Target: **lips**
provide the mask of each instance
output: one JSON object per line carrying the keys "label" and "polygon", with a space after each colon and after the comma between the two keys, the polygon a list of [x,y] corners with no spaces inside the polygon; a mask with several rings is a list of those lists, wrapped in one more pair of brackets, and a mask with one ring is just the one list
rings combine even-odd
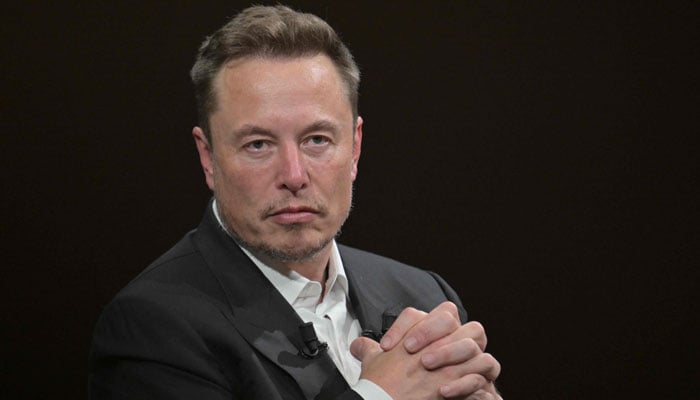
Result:
{"label": "lips", "polygon": [[268,217],[278,224],[295,224],[309,222],[316,218],[318,216],[319,212],[313,208],[306,206],[291,206],[276,210],[275,210],[268,214]]}

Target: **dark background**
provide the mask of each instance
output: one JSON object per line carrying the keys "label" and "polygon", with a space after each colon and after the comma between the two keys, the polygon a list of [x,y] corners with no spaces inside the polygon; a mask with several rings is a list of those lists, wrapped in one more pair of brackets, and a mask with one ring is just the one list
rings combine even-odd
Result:
{"label": "dark background", "polygon": [[[688,399],[697,397],[698,233],[698,92],[699,7],[697,2],[529,2],[509,1],[329,3],[294,1],[293,5],[322,16],[338,30],[355,55],[363,73],[360,110],[366,121],[355,208],[340,241],[439,272],[458,290],[472,318],[485,323],[490,350],[504,365],[499,385],[507,399],[669,398]],[[2,114],[2,196],[0,302],[1,398],[85,399],[90,332],[101,309],[122,286],[199,222],[209,196],[189,133],[197,118],[188,74],[198,43],[248,3],[225,1],[190,2],[89,2],[55,5],[32,2],[2,6],[2,48],[0,110]]]}

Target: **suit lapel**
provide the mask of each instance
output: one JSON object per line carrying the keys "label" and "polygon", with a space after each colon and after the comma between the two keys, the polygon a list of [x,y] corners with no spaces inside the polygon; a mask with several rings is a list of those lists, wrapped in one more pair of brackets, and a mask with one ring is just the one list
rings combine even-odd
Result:
{"label": "suit lapel", "polygon": [[406,305],[396,299],[393,292],[389,290],[383,276],[378,274],[378,270],[371,265],[362,257],[353,251],[349,251],[345,246],[339,245],[339,249],[349,284],[350,300],[355,315],[358,319],[363,330],[380,334],[384,328],[389,328],[381,321],[384,315],[398,316]]}
{"label": "suit lapel", "polygon": [[372,287],[371,278],[364,274],[363,268],[357,268],[358,264],[355,260],[350,257],[346,257],[341,249],[341,256],[343,260],[343,264],[348,280],[350,302],[354,313],[364,331],[381,332],[382,325],[381,316],[383,311],[379,309],[380,305],[386,304],[384,297],[381,292]]}
{"label": "suit lapel", "polygon": [[300,333],[299,327],[303,322],[291,306],[220,226],[213,215],[210,203],[203,221],[200,225],[195,236],[195,243],[210,269],[221,285],[227,297],[231,310],[231,315],[224,313],[231,322],[233,326],[250,345],[279,367],[287,372],[299,385],[306,398],[310,399],[324,397],[328,391],[335,392],[347,389],[347,385],[327,353],[313,359],[304,358],[300,353],[303,343]]}

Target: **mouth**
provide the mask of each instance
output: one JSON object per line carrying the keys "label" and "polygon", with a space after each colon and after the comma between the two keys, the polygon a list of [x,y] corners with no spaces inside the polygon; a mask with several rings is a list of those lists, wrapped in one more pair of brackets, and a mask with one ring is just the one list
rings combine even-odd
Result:
{"label": "mouth", "polygon": [[282,225],[303,223],[312,221],[321,213],[312,207],[304,206],[290,206],[275,210],[274,210],[268,214],[268,218],[277,223]]}

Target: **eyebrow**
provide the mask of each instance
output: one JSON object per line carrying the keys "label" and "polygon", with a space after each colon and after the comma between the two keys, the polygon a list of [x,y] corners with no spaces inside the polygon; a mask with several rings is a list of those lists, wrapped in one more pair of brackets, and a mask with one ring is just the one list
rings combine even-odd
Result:
{"label": "eyebrow", "polygon": [[[328,131],[335,134],[340,131],[340,127],[335,123],[329,120],[321,119],[314,122],[306,127],[301,131],[301,135],[305,135],[317,131]],[[268,136],[274,136],[273,131],[256,125],[247,124],[233,131],[234,137],[243,137],[255,135]]]}
{"label": "eyebrow", "polygon": [[240,128],[233,130],[233,137],[243,137],[247,136],[256,135],[272,136],[272,132],[271,130],[254,125],[246,124]]}
{"label": "eyebrow", "polygon": [[335,134],[340,131],[340,127],[334,122],[327,120],[323,119],[314,122],[303,130],[301,134],[307,134],[312,132],[321,131],[328,131]]}

